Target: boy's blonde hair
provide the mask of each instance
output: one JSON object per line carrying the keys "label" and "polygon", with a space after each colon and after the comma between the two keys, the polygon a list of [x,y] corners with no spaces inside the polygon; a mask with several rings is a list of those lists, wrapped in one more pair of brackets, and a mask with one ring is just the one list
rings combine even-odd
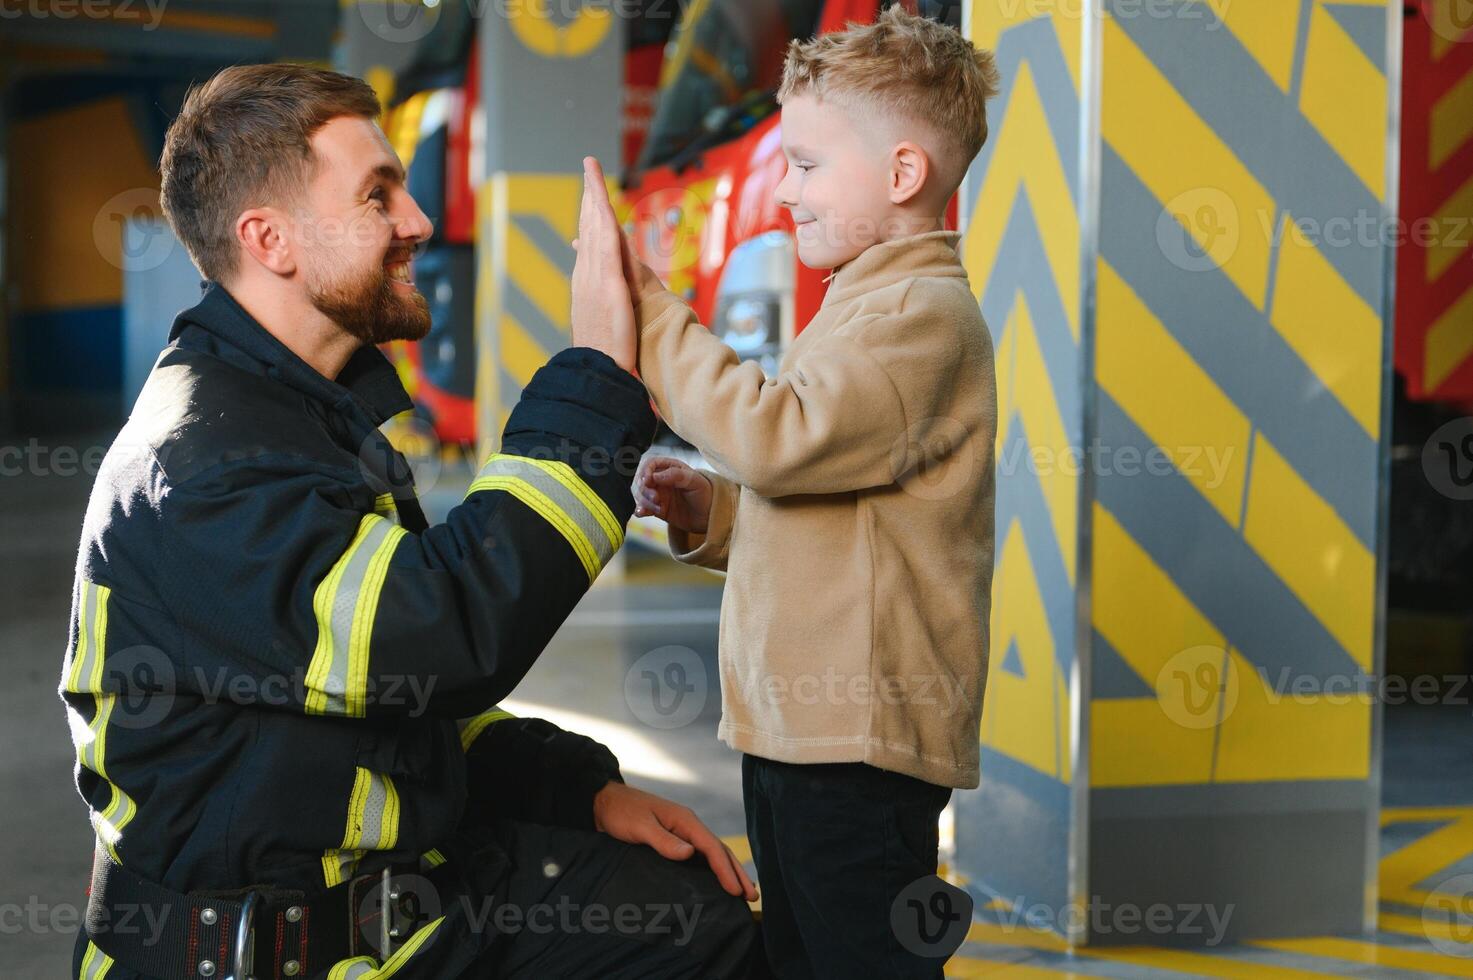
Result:
{"label": "boy's blonde hair", "polygon": [[897,2],[869,25],[850,24],[844,32],[825,34],[806,42],[792,41],[788,49],[778,99],[780,104],[794,95],[811,94],[821,99],[887,116],[901,115],[922,122],[959,155],[959,164],[952,175],[957,181],[987,140],[988,128],[985,103],[998,92],[999,75],[991,52],[978,49],[952,27],[907,12]]}

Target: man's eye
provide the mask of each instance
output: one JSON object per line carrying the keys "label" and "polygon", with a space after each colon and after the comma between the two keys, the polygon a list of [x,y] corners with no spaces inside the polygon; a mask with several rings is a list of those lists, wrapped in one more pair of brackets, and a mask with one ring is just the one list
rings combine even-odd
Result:
{"label": "man's eye", "polygon": [[370,194],[370,199],[380,203],[386,203],[387,197],[386,191],[381,187],[376,187]]}

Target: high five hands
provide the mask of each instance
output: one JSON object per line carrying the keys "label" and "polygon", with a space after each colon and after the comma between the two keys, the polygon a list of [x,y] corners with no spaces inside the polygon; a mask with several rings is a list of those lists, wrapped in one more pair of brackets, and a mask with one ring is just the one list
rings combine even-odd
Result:
{"label": "high five hands", "polygon": [[634,308],[636,299],[645,291],[661,287],[653,272],[634,254],[619,225],[599,162],[593,157],[584,158],[584,186],[579,225],[579,236],[572,244],[578,254],[572,276],[571,332],[573,346],[593,347],[609,355],[622,368],[634,374],[637,366],[638,332]]}

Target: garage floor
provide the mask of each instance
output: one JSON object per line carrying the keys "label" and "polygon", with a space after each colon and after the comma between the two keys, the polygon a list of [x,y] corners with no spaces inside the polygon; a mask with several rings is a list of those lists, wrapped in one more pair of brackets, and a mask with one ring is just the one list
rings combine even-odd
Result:
{"label": "garage floor", "polygon": [[[1463,917],[1462,928],[1422,917],[1428,886],[1473,869],[1473,730],[1467,705],[1439,708],[1387,709],[1381,920],[1375,935],[1277,941],[1199,951],[1131,947],[1069,952],[1056,937],[1015,925],[1007,907],[982,907],[961,953],[948,964],[947,976],[1003,978],[1105,977],[1122,978],[1214,977],[1240,978],[1473,976],[1473,918]],[[64,648],[75,546],[90,481],[84,476],[25,475],[1,480],[0,536],[7,548],[4,588],[0,588],[0,665],[8,682],[0,686],[0,800],[0,979],[66,976],[90,867],[92,834],[71,782],[72,749],[56,686]],[[719,706],[713,680],[720,579],[676,565],[651,551],[628,548],[580,607],[506,706],[516,714],[539,715],[604,741],[620,756],[628,781],[690,805],[740,852],[745,853],[738,757],[714,739]],[[457,502],[464,478],[451,469],[423,496],[432,516]],[[678,703],[659,691],[673,675],[686,700]]]}

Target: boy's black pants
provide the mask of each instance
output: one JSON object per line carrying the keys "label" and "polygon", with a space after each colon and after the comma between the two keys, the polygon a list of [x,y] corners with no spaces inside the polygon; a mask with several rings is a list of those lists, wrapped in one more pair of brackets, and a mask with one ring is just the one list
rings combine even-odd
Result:
{"label": "boy's black pants", "polygon": [[937,871],[939,814],[950,798],[951,789],[860,763],[828,764],[788,764],[744,754],[743,783],[747,828],[762,897],[762,934],[769,966],[776,978],[942,978],[944,957],[920,955],[916,942],[903,942],[904,926],[898,930],[891,911],[903,890]]}

